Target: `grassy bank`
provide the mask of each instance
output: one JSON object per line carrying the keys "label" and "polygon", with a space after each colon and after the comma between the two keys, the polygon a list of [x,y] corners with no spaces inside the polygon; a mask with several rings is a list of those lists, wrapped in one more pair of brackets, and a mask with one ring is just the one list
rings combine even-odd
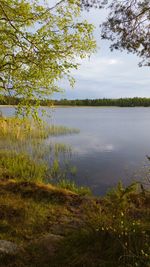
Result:
{"label": "grassy bank", "polygon": [[[92,196],[88,188],[79,187],[74,183],[67,179],[67,175],[73,175],[74,169],[64,173],[59,166],[59,156],[61,152],[65,159],[67,153],[71,153],[70,149],[62,144],[50,145],[45,146],[43,141],[50,136],[50,130],[47,125],[41,126],[37,125],[28,121],[23,121],[16,119],[11,119],[1,118],[1,126],[0,135],[1,139],[0,166],[0,267],[132,267],[150,267],[150,192],[137,184],[133,184],[125,189],[121,183],[104,197],[100,198]],[[9,241],[16,245],[17,249],[15,254],[3,252],[2,242]],[[64,127],[57,129],[56,134],[60,133],[64,134]],[[65,132],[71,133],[76,132],[75,130],[65,128]],[[51,133],[53,136],[56,128],[54,127]],[[52,179],[56,179],[55,186]],[[51,165],[46,164],[51,160]]]}
{"label": "grassy bank", "polygon": [[6,181],[0,181],[0,240],[8,240],[14,242],[19,246],[19,250],[16,255],[0,254],[0,266],[23,267],[56,267],[65,266],[72,267],[111,266],[115,267],[130,266],[148,267],[150,263],[150,251],[149,247],[150,237],[150,205],[150,196],[149,192],[140,192],[135,189],[128,188],[128,192],[120,194],[120,188],[116,192],[102,198],[96,198],[88,196],[82,196],[69,190],[63,189],[49,185],[27,182],[18,182],[14,180],[8,180]]}

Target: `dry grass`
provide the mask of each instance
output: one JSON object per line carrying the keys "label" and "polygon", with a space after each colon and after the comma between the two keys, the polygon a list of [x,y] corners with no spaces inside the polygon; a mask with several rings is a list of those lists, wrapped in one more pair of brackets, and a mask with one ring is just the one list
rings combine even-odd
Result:
{"label": "dry grass", "polygon": [[[25,182],[17,182],[13,180],[0,182],[0,239],[12,240],[26,247],[24,251],[19,254],[16,258],[10,257],[5,258],[2,267],[21,267],[50,267],[67,267],[65,266],[74,267],[95,267],[99,266],[106,267],[137,267],[149,267],[150,258],[149,255],[149,234],[150,196],[149,192],[142,193],[138,192],[130,192],[127,199],[127,203],[121,207],[117,205],[114,210],[114,204],[110,196],[100,199],[91,197],[82,197],[68,190],[58,188],[51,185],[38,184]],[[50,233],[63,236],[64,238],[59,245],[57,253],[51,256],[40,248],[40,243],[35,246],[31,245],[34,241],[39,239]]]}
{"label": "dry grass", "polygon": [[25,243],[29,241],[33,240],[48,233],[55,231],[55,228],[62,227],[62,224],[67,227],[65,220],[70,221],[73,215],[67,207],[71,204],[75,206],[75,204],[78,199],[77,195],[69,191],[57,188],[51,185],[47,185],[30,183],[24,182],[20,183],[13,181],[6,181],[0,182],[0,239],[12,240],[21,243]]}
{"label": "dry grass", "polygon": [[0,117],[0,138],[10,138],[14,140],[18,140],[22,141],[29,138],[40,139],[40,138],[44,139],[49,137],[50,136],[54,136],[70,134],[79,133],[79,129],[70,128],[63,126],[50,125],[43,123],[39,123],[26,119],[17,118],[13,117],[14,118],[8,118]]}

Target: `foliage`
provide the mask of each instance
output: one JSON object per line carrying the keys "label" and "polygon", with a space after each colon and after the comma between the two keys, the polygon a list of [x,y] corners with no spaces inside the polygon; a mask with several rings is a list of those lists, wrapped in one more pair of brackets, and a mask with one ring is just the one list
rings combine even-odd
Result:
{"label": "foliage", "polygon": [[[65,240],[57,257],[57,264],[62,266],[78,267],[82,266],[91,267],[91,266],[96,267],[100,266],[105,267],[111,266],[114,267],[142,267],[140,266],[148,267],[150,263],[150,250],[149,246],[150,238],[150,224],[149,219],[150,211],[149,207],[150,195],[148,190],[143,196],[143,193],[139,191],[132,185],[126,188],[125,188],[120,183],[117,188],[113,190],[113,192],[103,198],[99,199],[95,205],[95,208],[90,206],[89,202],[87,202],[87,206],[84,207],[86,226],[80,230],[75,232]],[[121,192],[123,192],[126,197],[124,198],[123,202],[120,206],[119,204]]]}
{"label": "foliage", "polygon": [[108,5],[108,1],[110,0],[81,0],[81,6],[82,8],[87,10],[87,11],[91,10],[89,9],[93,7],[96,8],[100,9],[103,8],[107,3]]}
{"label": "foliage", "polygon": [[110,47],[111,50],[117,49],[121,50],[125,50],[129,52],[134,53],[140,57],[141,59],[139,66],[145,65],[150,66],[150,36],[149,32],[150,20],[150,1],[148,0],[89,0],[81,0],[81,4],[84,9],[89,10],[93,7],[98,8],[102,8],[106,7],[109,13],[105,21],[101,23],[101,35],[102,39],[108,40],[112,43]]}
{"label": "foliage", "polygon": [[[47,100],[42,99],[40,102],[40,105],[43,106],[51,106],[51,105],[55,106],[60,105],[67,106],[110,106],[129,107],[133,107],[140,106],[149,107],[150,105],[150,98],[143,97],[136,97],[132,98],[123,98],[111,99],[107,98],[99,99],[77,99],[71,100],[67,99],[53,100],[45,99]],[[11,104],[12,105],[18,105],[18,104],[20,100],[17,98],[9,97],[5,97],[4,99],[0,101],[0,104],[5,105]],[[76,132],[79,131],[75,129],[74,131]]]}
{"label": "foliage", "polygon": [[150,18],[150,2],[146,0],[141,1],[139,0],[125,0],[127,1],[114,0],[109,7],[110,11],[109,15],[107,19],[102,25],[102,38],[112,41],[112,45],[110,46],[111,50],[116,49],[122,50],[126,50],[129,52],[137,54],[142,60],[139,64],[140,66],[145,65],[150,66],[150,36],[149,32]]}
{"label": "foliage", "polygon": [[[129,98],[111,99],[104,98],[102,99],[80,99],[70,100],[66,99],[56,100],[53,101],[53,104],[57,106],[58,105],[66,105],[75,106],[111,106],[128,107],[136,107],[140,106],[149,107],[150,105],[150,98],[143,98],[135,97],[133,98]],[[47,106],[48,104],[48,99],[47,101]],[[44,104],[46,104],[45,102]],[[42,102],[41,103],[42,105]]]}
{"label": "foliage", "polygon": [[[0,181],[0,238],[4,240],[10,240],[19,244],[25,248],[18,254],[14,256],[0,257],[1,261],[3,267],[29,266],[30,267],[50,267],[65,266],[74,267],[96,267],[100,266],[105,267],[142,267],[148,267],[150,263],[150,250],[149,246],[150,238],[150,224],[149,220],[150,210],[149,204],[150,200],[150,196],[149,191],[141,192],[136,190],[136,188],[132,185],[125,189],[121,184],[108,195],[102,198],[86,197],[77,194],[62,188],[53,186],[28,182],[4,181]],[[62,237],[57,250],[54,246],[54,254],[49,253],[46,247],[41,247],[41,240],[51,233]],[[121,193],[127,197],[123,198],[123,205],[118,205],[121,198]],[[49,244],[54,245],[51,238]]]}
{"label": "foliage", "polygon": [[136,192],[138,187],[138,183],[137,182],[133,183],[129,186],[125,188],[123,186],[122,182],[119,182],[116,188],[112,188],[107,194],[107,200],[111,202],[111,206],[113,210],[113,212],[120,212],[120,209],[128,209],[128,202],[130,201],[130,197],[129,199],[131,193]]}
{"label": "foliage", "polygon": [[[0,123],[1,126],[0,130],[1,144],[6,148],[0,152],[0,239],[5,240],[10,240],[17,243],[21,248],[17,255],[13,256],[0,254],[0,265],[4,267],[42,267],[59,267],[57,266],[66,267],[96,267],[100,266],[105,267],[149,267],[150,263],[150,249],[149,245],[150,241],[150,192],[146,189],[142,188],[141,192],[136,183],[131,185],[126,188],[120,183],[103,198],[89,196],[89,189],[80,187],[64,178],[54,186],[50,184],[45,185],[45,172],[47,167],[41,160],[45,154],[45,147],[42,142],[47,135],[42,135],[38,133],[38,124],[33,124],[27,120],[23,121],[15,118],[1,118]],[[56,157],[53,163],[53,171],[61,175],[58,157],[58,153],[70,153],[70,149],[61,144],[57,144],[51,148],[46,145],[48,149],[48,153],[52,152]],[[41,250],[41,240],[51,233],[59,237],[61,236],[61,241],[56,250],[55,243],[51,250],[52,240],[51,238],[47,251],[45,247]],[[21,154],[20,151],[29,148],[28,154]],[[72,175],[74,175],[76,170],[72,168]],[[52,255],[49,251],[54,251]],[[12,149],[9,152],[8,147]]]}
{"label": "foliage", "polygon": [[95,49],[95,42],[93,39],[93,26],[86,21],[81,20],[80,15],[81,10],[80,9],[79,0],[75,0],[59,1],[57,4],[48,6],[48,2],[32,1],[24,0],[20,1],[12,0],[4,0],[0,2],[0,38],[2,41],[0,44],[0,94],[3,100],[3,95],[9,95],[21,98],[21,102],[19,103],[18,110],[26,115],[30,114],[36,118],[38,115],[36,110],[30,104],[29,100],[34,99],[37,107],[39,104],[39,99],[56,92],[61,91],[58,85],[58,81],[63,77],[67,77],[67,78],[72,86],[74,82],[70,75],[71,70],[78,67],[77,59],[89,56]]}

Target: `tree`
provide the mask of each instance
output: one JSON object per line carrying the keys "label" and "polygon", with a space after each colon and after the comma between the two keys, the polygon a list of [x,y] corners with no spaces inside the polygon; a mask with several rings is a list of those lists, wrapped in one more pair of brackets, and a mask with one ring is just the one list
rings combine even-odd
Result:
{"label": "tree", "polygon": [[[19,110],[24,111],[28,116],[33,110],[29,101],[33,99],[38,107],[38,102],[41,98],[43,99],[49,95],[60,90],[58,82],[61,78],[66,77],[68,78],[71,85],[73,85],[74,79],[69,75],[71,70],[78,67],[77,58],[83,58],[90,55],[95,50],[96,44],[93,38],[93,26],[80,18],[81,9],[80,4],[80,0],[61,0],[51,7],[43,3],[42,5],[36,0],[29,1],[27,0],[0,0],[0,87],[0,96],[7,95],[18,97],[22,99]],[[34,108],[34,116],[36,112]]]}
{"label": "tree", "polygon": [[125,50],[129,52],[134,53],[139,56],[141,60],[139,64],[140,66],[145,65],[150,66],[150,1],[148,0],[89,0],[82,0],[82,6],[89,10],[92,7],[100,8],[107,7],[109,11],[109,15],[106,19],[106,21],[101,24],[101,36],[103,39],[110,40],[112,44],[111,43],[110,49],[112,50],[117,49],[121,50]]}

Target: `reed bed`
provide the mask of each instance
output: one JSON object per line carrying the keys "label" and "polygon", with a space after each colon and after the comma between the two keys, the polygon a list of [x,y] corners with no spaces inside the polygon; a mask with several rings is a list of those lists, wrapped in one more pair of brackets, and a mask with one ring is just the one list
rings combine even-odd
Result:
{"label": "reed bed", "polygon": [[48,182],[52,180],[57,180],[61,177],[65,177],[71,172],[68,168],[68,160],[71,156],[72,151],[71,147],[65,144],[59,143],[53,143],[50,137],[61,135],[77,133],[80,132],[76,129],[73,129],[62,126],[48,125],[44,123],[37,123],[33,121],[27,119],[15,118],[6,118],[0,117],[0,146],[1,150],[0,157],[1,162],[0,165],[0,179],[15,179],[35,181],[44,182]]}
{"label": "reed bed", "polygon": [[19,140],[23,140],[29,138],[38,139],[42,138],[43,139],[47,138],[50,136],[55,136],[71,134],[75,134],[79,133],[79,130],[74,128],[69,128],[64,126],[54,125],[49,125],[45,123],[37,123],[37,122],[26,119],[14,118],[6,118],[0,117],[0,137],[3,138],[11,138]]}

